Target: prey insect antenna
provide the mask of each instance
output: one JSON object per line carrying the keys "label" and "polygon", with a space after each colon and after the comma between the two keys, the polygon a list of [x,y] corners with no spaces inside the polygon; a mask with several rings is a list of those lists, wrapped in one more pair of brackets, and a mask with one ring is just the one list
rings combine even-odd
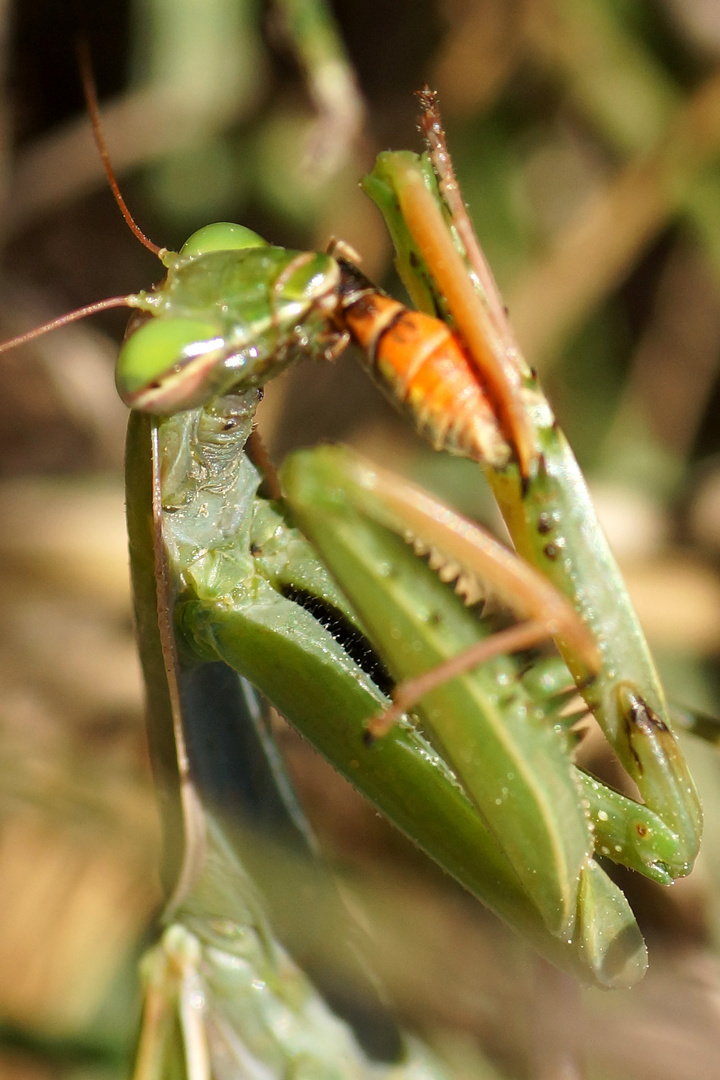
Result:
{"label": "prey insect antenna", "polygon": [[78,321],[98,312],[117,307],[134,307],[135,296],[131,295],[113,297],[95,302],[65,314],[44,324],[0,344],[0,354],[27,343],[37,338],[62,327],[70,323]]}
{"label": "prey insect antenna", "polygon": [[92,71],[87,41],[81,38],[77,44],[77,52],[85,100],[91,121],[94,139],[103,164],[112,193],[125,221],[135,236],[145,247],[162,260],[167,250],[155,244],[140,228],[135,221],[122,195],[113,170],[102,130],[95,83]]}

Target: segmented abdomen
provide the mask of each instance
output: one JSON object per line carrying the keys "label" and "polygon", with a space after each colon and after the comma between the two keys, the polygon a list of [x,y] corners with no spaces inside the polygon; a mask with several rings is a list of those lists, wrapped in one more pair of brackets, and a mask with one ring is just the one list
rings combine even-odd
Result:
{"label": "segmented abdomen", "polygon": [[420,312],[412,311],[397,301],[377,291],[365,291],[343,307],[343,318],[347,328],[366,354],[372,373],[393,399],[409,410],[419,431],[437,448],[499,467],[508,462],[510,449],[499,428],[496,416],[457,336],[444,322]]}

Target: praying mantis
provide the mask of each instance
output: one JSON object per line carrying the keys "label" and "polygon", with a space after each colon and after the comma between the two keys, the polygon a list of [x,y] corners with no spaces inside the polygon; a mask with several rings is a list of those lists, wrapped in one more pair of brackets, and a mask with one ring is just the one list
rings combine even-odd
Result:
{"label": "praying mantis", "polygon": [[[240,226],[212,226],[193,236],[178,255],[161,252],[169,278],[153,291],[93,306],[136,306],[147,318],[128,336],[118,363],[118,388],[132,409],[127,460],[129,527],[139,629],[150,699],[151,737],[166,808],[168,920],[177,929],[172,945],[192,972],[202,966],[202,951],[224,945],[181,936],[205,887],[206,855],[229,859],[212,823],[197,824],[196,787],[185,743],[183,689],[196,671],[221,662],[247,678],[364,793],[436,861],[558,964],[591,984],[629,986],[645,971],[645,948],[626,899],[593,857],[606,854],[663,883],[690,870],[700,840],[701,814],[694,786],[673,736],[651,660],[596,522],[580,476],[539,388],[516,351],[490,276],[476,253],[432,101],[423,111],[432,154],[425,160],[402,154],[382,156],[365,185],[388,219],[410,294],[430,321],[419,325],[365,282],[344,257],[273,249]],[[291,516],[258,494],[259,474],[244,453],[261,385],[284,366],[302,358],[333,359],[351,335],[380,364],[392,328],[420,364],[429,334],[439,334],[480,375],[470,422],[456,426],[457,413],[421,394],[412,415],[439,447],[469,453],[483,465],[524,563],[505,553],[443,505],[334,447],[290,457],[281,471],[281,487]],[[397,708],[418,713],[388,725],[386,695],[314,616],[308,598],[365,632],[398,683],[470,649],[477,669],[434,680],[417,703],[400,693]],[[645,800],[637,804],[576,769],[571,756],[574,737],[562,712],[570,674]],[[447,579],[475,575],[489,581],[518,620],[518,628],[493,637],[434,570]],[[563,660],[538,672],[507,653],[555,636]],[[390,393],[414,389],[417,371],[392,385],[388,374],[379,375]],[[433,553],[426,563],[404,543],[407,532]],[[185,1025],[187,1046],[201,1026]],[[465,438],[477,420],[478,439]]]}

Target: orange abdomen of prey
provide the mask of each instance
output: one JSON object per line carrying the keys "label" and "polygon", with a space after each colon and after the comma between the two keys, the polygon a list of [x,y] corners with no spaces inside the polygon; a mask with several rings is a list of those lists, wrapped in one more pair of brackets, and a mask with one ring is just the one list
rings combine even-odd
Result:
{"label": "orange abdomen of prey", "polygon": [[436,318],[410,309],[382,293],[368,292],[343,309],[343,317],[348,330],[364,351],[373,375],[392,399],[409,410],[418,429],[438,448],[498,466],[504,464],[509,456],[509,448],[500,431],[495,414],[461,341],[448,325]]}

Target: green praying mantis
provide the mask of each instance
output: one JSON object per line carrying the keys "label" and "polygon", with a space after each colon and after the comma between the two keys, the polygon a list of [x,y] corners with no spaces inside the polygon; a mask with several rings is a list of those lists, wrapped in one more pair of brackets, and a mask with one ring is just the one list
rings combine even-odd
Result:
{"label": "green praying mantis", "polygon": [[[117,386],[131,409],[127,456],[128,517],[137,621],[148,693],[150,736],[165,825],[166,937],[151,972],[165,972],[159,996],[151,973],[139,1076],[155,1076],[172,1048],[173,1014],[183,1033],[181,1056],[192,1078],[211,1074],[219,1045],[269,1063],[300,1054],[309,1077],[352,1074],[344,1034],[321,1052],[329,1026],[297,971],[282,982],[288,963],[271,943],[246,875],[229,846],[198,776],[196,685],[208,670],[236,672],[258,690],[374,804],[432,858],[551,960],[587,983],[608,987],[632,985],[646,970],[646,948],[625,897],[596,859],[601,855],[665,884],[690,871],[700,840],[702,810],[674,735],[656,671],[574,460],[536,380],[514,345],[504,310],[467,218],[431,95],[422,105],[428,155],[383,154],[363,185],[385,215],[408,291],[423,316],[414,317],[364,281],[341,247],[323,255],[272,247],[241,226],[219,224],[199,230],[177,254],[157,250],[169,274],[154,290],[95,304],[72,317],[120,304],[138,309],[118,359]],[[438,447],[477,459],[498,500],[519,556],[515,556],[436,500],[338,447],[291,455],[279,473],[283,502],[260,496],[261,474],[245,452],[263,383],[299,359],[334,360],[351,337],[361,345],[375,376]],[[641,793],[642,803],[622,795],[575,766],[573,721],[564,708],[576,689]],[[516,622],[502,631],[469,609],[451,583],[467,588],[477,578],[497,594]],[[391,708],[376,666],[358,662],[332,631],[334,623],[366,636],[399,690]],[[422,384],[437,347],[450,382],[459,356],[468,376],[454,406],[443,395],[443,380]],[[291,1010],[303,1034],[269,1050],[280,1000]],[[253,1006],[244,988],[254,973],[264,986],[275,983],[279,998]],[[530,663],[517,653],[553,637],[561,658]],[[198,993],[226,1010],[221,1024],[194,1008]],[[436,1075],[419,1051],[402,1065],[409,1075]],[[393,362],[402,352],[412,366],[399,377]],[[300,1023],[302,1001],[319,1026]]]}

